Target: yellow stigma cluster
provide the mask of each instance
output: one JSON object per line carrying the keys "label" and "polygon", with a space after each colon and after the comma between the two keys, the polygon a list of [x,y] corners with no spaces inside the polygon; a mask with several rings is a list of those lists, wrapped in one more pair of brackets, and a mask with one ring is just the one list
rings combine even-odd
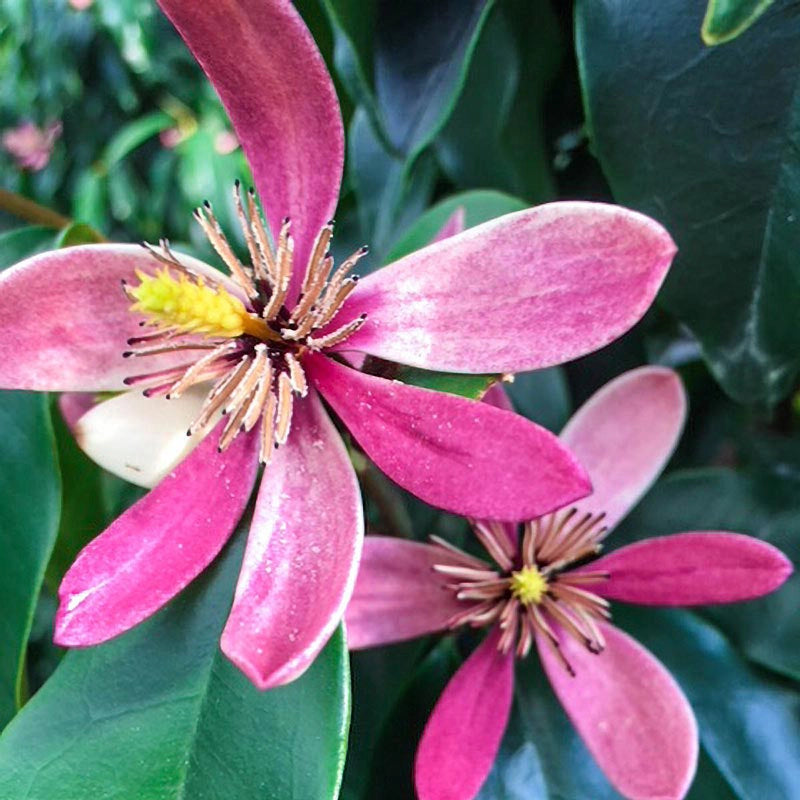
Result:
{"label": "yellow stigma cluster", "polygon": [[509,585],[512,595],[517,598],[522,605],[528,605],[541,602],[543,596],[548,588],[548,583],[535,566],[525,566],[520,570],[512,573]]}
{"label": "yellow stigma cluster", "polygon": [[160,324],[187,332],[199,333],[214,337],[234,338],[243,334],[249,327],[250,316],[241,301],[230,294],[221,286],[213,288],[205,284],[202,278],[190,278],[182,274],[176,279],[165,267],[152,276],[137,270],[136,274],[140,281],[139,286],[127,288],[129,296],[136,301],[130,310],[144,313]]}

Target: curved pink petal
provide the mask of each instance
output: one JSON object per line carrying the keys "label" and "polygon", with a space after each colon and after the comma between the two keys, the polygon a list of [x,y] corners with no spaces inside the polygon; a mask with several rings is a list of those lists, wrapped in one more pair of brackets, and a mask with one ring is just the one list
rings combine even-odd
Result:
{"label": "curved pink petal", "polygon": [[306,357],[303,367],[370,458],[389,477],[427,503],[464,516],[512,521],[530,519],[585,495],[591,488],[582,468],[552,434],[524,418],[480,402],[362,374],[322,356]]}
{"label": "curved pink petal", "polygon": [[[249,163],[273,234],[277,236],[283,216],[291,216],[297,262],[304,266],[315,235],[333,215],[337,202],[344,160],[344,140],[342,122],[335,90],[322,58],[304,22],[289,0],[215,0],[211,2],[191,2],[187,0],[158,0],[161,7],[181,34],[217,91],[229,115]],[[302,279],[303,269],[296,269],[294,275]]]}
{"label": "curved pink petal", "polygon": [[97,405],[98,399],[96,393],[72,392],[68,392],[60,395],[58,399],[58,406],[63,419],[70,431],[74,434],[75,427],[80,419],[89,411]]}
{"label": "curved pink petal", "polygon": [[221,638],[222,651],[262,690],[292,681],[305,671],[327,641],[343,615],[355,581],[363,537],[363,520],[358,483],[343,442],[314,393],[296,404],[288,443],[276,450],[263,476],[233,606]]}
{"label": "curved pink petal", "polygon": [[[115,244],[78,246],[40,254],[18,264],[0,274],[0,388],[51,391],[116,391],[126,388],[122,380],[136,371],[150,372],[186,362],[186,355],[181,353],[148,357],[146,367],[123,357],[129,337],[141,335],[140,316],[129,312],[131,303],[122,290],[121,281],[136,281],[134,269],[152,267],[156,262],[140,246]],[[206,274],[213,274],[217,280],[225,280],[221,273],[194,259],[181,255],[181,261]]]}
{"label": "curved pink petal", "polygon": [[452,213],[432,239],[432,243],[438,242],[451,237],[462,232],[465,228],[465,210],[464,206],[458,206]]}
{"label": "curved pink petal", "polygon": [[481,400],[486,403],[500,409],[512,412],[514,412],[514,408],[511,400],[504,387],[502,382],[496,382],[485,392]]}
{"label": "curved pink petal", "polygon": [[257,469],[257,442],[255,436],[241,434],[223,454],[217,451],[217,435],[208,436],[179,467],[142,499],[120,516],[110,527],[83,550],[65,576],[59,589],[60,602],[55,625],[55,643],[64,646],[85,646],[97,644],[124,632],[148,617],[169,601],[203,570],[217,555],[233,531],[245,508],[253,486]]}
{"label": "curved pink petal", "polygon": [[644,367],[623,374],[600,389],[580,408],[567,424],[560,437],[588,472],[593,484],[593,493],[578,504],[582,511],[605,512],[605,525],[611,529],[627,514],[663,470],[680,436],[686,414],[686,398],[679,376],[670,369],[658,367]]}
{"label": "curved pink petal", "polygon": [[583,202],[552,203],[501,217],[429,246],[365,277],[350,297],[342,315],[368,314],[367,323],[342,346],[359,349],[382,358],[429,369],[459,372],[514,372],[559,364],[605,346],[630,328],[651,305],[676,250],[668,234],[653,220],[624,208]]}
{"label": "curved pink petal", "polygon": [[610,599],[646,605],[683,606],[734,602],[756,598],[774,591],[785,582],[793,570],[792,564],[780,550],[753,537],[735,533],[706,531],[683,533],[648,539],[623,547],[593,562],[586,569],[606,571],[611,575],[608,581],[593,587],[594,592]]}
{"label": "curved pink petal", "polygon": [[414,777],[419,800],[472,800],[489,774],[508,721],[513,693],[514,653],[504,655],[497,650],[498,635],[495,630],[480,645],[454,675],[437,702],[426,725],[416,754]]}
{"label": "curved pink petal", "polygon": [[601,624],[607,647],[600,655],[593,654],[571,637],[564,635],[560,637],[562,652],[576,672],[575,678],[569,674],[547,644],[537,637],[539,655],[555,693],[595,760],[614,787],[628,800],[681,800],[687,791],[696,768],[698,749],[697,725],[691,709],[679,686],[663,666],[643,647],[613,625]]}
{"label": "curved pink petal", "polygon": [[455,564],[442,549],[416,542],[381,536],[367,536],[365,543],[354,591],[345,614],[348,645],[352,650],[401,641],[445,629],[449,620],[467,606],[456,599],[454,593],[445,589],[448,580],[433,570],[434,564]]}

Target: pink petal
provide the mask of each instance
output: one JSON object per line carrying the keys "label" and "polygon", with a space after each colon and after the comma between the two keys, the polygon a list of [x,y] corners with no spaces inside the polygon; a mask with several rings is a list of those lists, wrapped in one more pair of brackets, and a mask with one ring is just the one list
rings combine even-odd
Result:
{"label": "pink petal", "polygon": [[357,479],[342,441],[315,394],[296,404],[288,443],[276,450],[262,481],[232,610],[222,635],[221,646],[226,655],[262,690],[293,681],[310,665],[340,621],[354,586],[363,536],[363,519]]}
{"label": "pink petal", "polygon": [[354,591],[345,615],[348,645],[352,649],[365,648],[404,640],[445,629],[450,618],[468,606],[456,599],[454,593],[445,589],[448,580],[432,570],[435,564],[450,564],[454,563],[442,549],[419,543],[381,536],[367,536]]}
{"label": "pink petal", "polygon": [[611,529],[627,514],[663,470],[679,438],[686,415],[686,398],[679,376],[671,370],[659,367],[644,367],[623,374],[600,389],[580,408],[568,423],[560,437],[588,472],[594,487],[593,493],[578,504],[582,511],[605,512],[605,525]]}
{"label": "pink petal", "polygon": [[667,670],[643,647],[614,626],[602,624],[607,647],[600,655],[594,655],[572,638],[565,635],[561,637],[561,650],[576,672],[575,678],[566,671],[545,642],[536,637],[540,658],[556,694],[595,760],[615,788],[629,800],[680,800],[687,792],[696,768],[698,749],[697,727],[691,708],[679,687]]}
{"label": "pink petal", "polygon": [[76,424],[87,412],[94,408],[98,401],[96,393],[68,392],[59,396],[58,401],[58,407],[65,422],[70,431],[74,434]]}
{"label": "pink petal", "polygon": [[585,495],[591,488],[581,467],[552,434],[524,418],[480,402],[359,373],[328,358],[316,356],[305,358],[303,367],[370,458],[389,477],[427,503],[464,516],[512,521],[530,519]]}
{"label": "pink petal", "polygon": [[394,361],[430,369],[460,372],[514,372],[559,364],[605,346],[630,328],[651,305],[676,250],[668,234],[654,220],[623,208],[579,201],[549,204],[501,217],[418,251],[366,277],[350,297],[341,317],[368,314],[367,323],[343,345]]}
{"label": "pink petal", "polygon": [[792,564],[780,550],[755,538],[741,534],[722,532],[690,532],[643,540],[621,548],[591,563],[586,569],[609,571],[611,578],[593,588],[596,593],[611,599],[646,605],[683,606],[734,602],[756,598],[774,591],[785,582],[793,570]]}
{"label": "pink petal", "polygon": [[511,399],[503,386],[503,382],[496,382],[487,390],[481,399],[486,403],[500,409],[513,412],[514,408]]}
{"label": "pink petal", "polygon": [[[181,34],[217,91],[229,115],[249,163],[273,233],[277,235],[283,216],[292,217],[296,262],[305,265],[314,237],[336,209],[344,156],[343,128],[335,90],[322,58],[308,29],[289,0],[216,0],[207,3],[184,0],[158,0],[161,7]],[[303,269],[294,272],[302,280]]]}
{"label": "pink petal", "polygon": [[435,235],[431,241],[433,243],[441,241],[462,232],[465,228],[465,210],[464,206],[458,206],[448,218],[440,229]]}
{"label": "pink petal", "polygon": [[191,581],[215,558],[233,531],[245,508],[253,486],[257,469],[256,436],[241,434],[222,455],[217,452],[218,435],[208,436],[181,465],[154,489],[117,519],[110,527],[83,550],[65,576],[59,589],[60,603],[56,619],[55,642],[63,646],[85,646],[97,644],[124,632],[148,617],[169,601]]}
{"label": "pink petal", "polygon": [[514,654],[501,654],[497,648],[498,635],[493,631],[472,654],[449,682],[433,710],[425,728],[416,755],[414,779],[419,800],[472,800],[489,774],[505,730],[510,712],[513,690]]}
{"label": "pink petal", "polygon": [[[1,388],[52,391],[116,391],[126,388],[122,380],[134,372],[150,372],[187,362],[185,353],[147,357],[147,364],[133,364],[123,357],[129,337],[141,335],[140,316],[129,312],[131,303],[122,290],[121,281],[136,281],[134,270],[156,264],[139,245],[115,245],[78,246],[40,254],[18,264],[0,275],[0,384]],[[181,260],[196,270],[223,279],[220,273],[196,260],[182,255]]]}

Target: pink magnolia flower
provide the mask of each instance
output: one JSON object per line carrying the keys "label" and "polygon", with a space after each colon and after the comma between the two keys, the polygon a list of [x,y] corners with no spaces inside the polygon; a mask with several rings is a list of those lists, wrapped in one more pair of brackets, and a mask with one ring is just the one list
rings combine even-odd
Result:
{"label": "pink magnolia flower", "polygon": [[2,146],[15,160],[21,168],[33,171],[40,171],[48,164],[55,143],[62,131],[62,122],[54,121],[41,129],[32,122],[26,122],[5,131],[2,136]]}
{"label": "pink magnolia flower", "polygon": [[301,674],[331,635],[352,592],[364,526],[358,484],[344,444],[321,400],[321,396],[371,459],[392,479],[430,504],[473,517],[518,520],[545,513],[588,493],[587,476],[555,436],[504,409],[363,374],[343,363],[347,352],[361,352],[433,370],[484,373],[531,369],[564,361],[602,346],[628,329],[650,305],[675,251],[669,236],[652,220],[625,209],[579,202],[548,205],[504,217],[435,244],[359,281],[346,276],[364,252],[360,250],[333,271],[328,249],[343,166],[343,129],[332,81],[302,19],[287,0],[219,0],[213,3],[160,0],[222,98],[267,206],[265,224],[252,194],[234,193],[250,262],[239,262],[209,207],[197,210],[197,219],[231,276],[169,249],[126,245],[83,246],[35,256],[0,277],[0,386],[45,391],[129,391],[93,408],[79,420],[79,439],[105,466],[154,489],[85,548],[62,581],[55,640],[65,646],[88,646],[118,635],[152,614],[188,584],[217,555],[243,514],[261,463],[265,465],[233,606],[221,639],[222,650],[261,688],[277,686]]}
{"label": "pink magnolia flower", "polygon": [[[746,600],[771,592],[784,582],[793,569],[781,551],[754,538],[730,532],[695,531],[640,541],[585,564],[600,550],[602,540],[639,499],[664,466],[678,438],[685,417],[685,397],[677,374],[664,368],[646,367],[621,375],[594,395],[568,423],[561,437],[587,468],[595,491],[575,507],[524,523],[520,537],[515,526],[479,521],[472,526],[494,564],[464,552],[443,541],[424,544],[383,537],[367,537],[360,572],[346,618],[350,648],[363,648],[466,625],[492,629],[452,678],[432,712],[419,745],[415,765],[415,782],[420,800],[471,800],[491,770],[511,709],[515,656],[523,659],[534,645],[553,689],[594,758],[616,789],[631,800],[682,799],[694,773],[698,749],[696,723],[689,705],[673,678],[649,652],[609,622],[609,599],[646,605],[685,606]],[[503,392],[497,391],[491,401],[508,404]]]}

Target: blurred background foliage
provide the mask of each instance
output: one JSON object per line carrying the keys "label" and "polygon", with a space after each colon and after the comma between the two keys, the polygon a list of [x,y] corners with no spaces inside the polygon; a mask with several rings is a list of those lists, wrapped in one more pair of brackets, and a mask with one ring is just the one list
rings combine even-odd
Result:
{"label": "blurred background foliage", "polygon": [[[640,208],[666,224],[681,250],[659,303],[633,331],[606,349],[570,365],[518,377],[509,388],[519,411],[556,431],[596,388],[628,368],[655,362],[679,369],[689,392],[692,415],[670,469],[615,535],[618,543],[688,529],[732,528],[772,541],[800,562],[800,162],[800,7],[798,3],[670,0],[643,4],[633,0],[404,0],[303,0],[297,2],[334,76],[347,132],[347,164],[334,244],[337,258],[369,242],[369,270],[425,244],[455,208],[464,207],[468,226],[523,207],[559,198],[606,200]],[[337,637],[293,693],[261,696],[225,665],[208,635],[184,662],[180,629],[218,625],[232,584],[237,543],[219,567],[151,622],[90,654],[61,655],[49,642],[57,581],[80,548],[140,495],[89,462],[77,449],[52,403],[29,395],[5,392],[0,398],[4,443],[0,489],[0,543],[9,557],[0,564],[0,723],[5,723],[56,672],[0,739],[0,796],[12,798],[284,798],[335,797],[341,776],[350,680],[343,644]],[[42,249],[104,238],[119,241],[170,239],[201,257],[213,258],[191,222],[191,209],[208,198],[234,236],[231,187],[249,172],[227,118],[207,80],[152,0],[0,0],[0,187],[58,213],[57,218],[11,213],[7,194],[0,199],[0,268]],[[795,576],[778,595],[744,606],[652,615],[620,609],[615,617],[671,667],[695,707],[701,727],[702,754],[692,799],[793,800],[800,784],[800,580]],[[411,643],[352,656],[353,709],[343,798],[411,798],[411,762],[422,726],[439,692],[473,642],[449,639]],[[513,719],[481,800],[604,800],[618,797],[592,763],[530,657],[522,666]],[[436,512],[400,491],[354,452],[365,491],[370,530],[415,538],[438,532],[459,541],[467,534],[463,521]],[[400,378],[475,396],[486,384],[407,372]],[[103,701],[97,716],[81,707],[83,687],[97,679]],[[105,726],[101,721],[139,709],[130,725]],[[237,742],[223,765],[214,760],[223,741]],[[37,514],[19,512],[22,493]],[[77,742],[75,757],[52,760]],[[98,677],[121,666],[119,681]],[[185,694],[203,698],[185,710]],[[163,668],[169,680],[148,680]]]}

